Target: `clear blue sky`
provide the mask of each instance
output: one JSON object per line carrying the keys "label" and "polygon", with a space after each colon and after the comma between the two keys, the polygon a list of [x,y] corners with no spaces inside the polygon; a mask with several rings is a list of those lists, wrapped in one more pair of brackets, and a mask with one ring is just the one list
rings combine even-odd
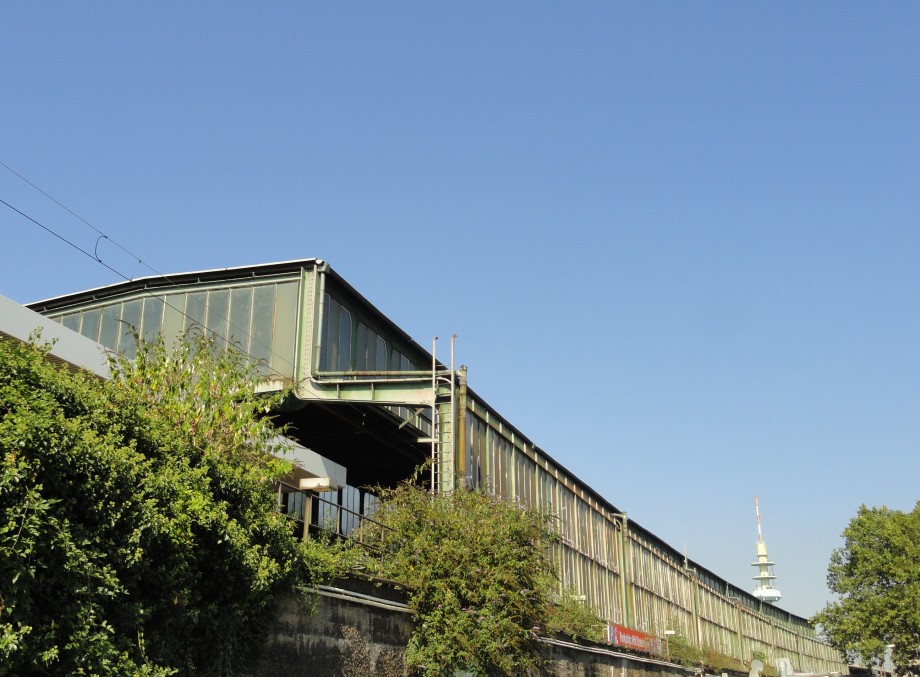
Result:
{"label": "clear blue sky", "polygon": [[[6,2],[0,10],[0,159],[163,273],[312,257],[323,258],[421,343],[456,332],[473,388],[536,442],[644,526],[737,585],[750,589],[755,555],[754,494],[760,495],[765,535],[787,609],[807,617],[824,605],[827,558],[861,503],[911,509],[920,491],[920,3],[702,3],[450,3]],[[115,282],[120,279],[0,204],[0,293],[23,302]],[[0,197],[92,252],[97,234],[0,167]],[[103,240],[99,249],[107,263],[131,276],[152,272]]]}

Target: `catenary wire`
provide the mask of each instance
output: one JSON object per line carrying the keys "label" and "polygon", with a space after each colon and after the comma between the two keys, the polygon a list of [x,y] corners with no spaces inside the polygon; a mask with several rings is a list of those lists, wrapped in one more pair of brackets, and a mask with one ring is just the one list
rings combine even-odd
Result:
{"label": "catenary wire", "polygon": [[156,271],[133,253],[116,241],[111,239],[103,232],[91,223],[62,203],[26,177],[2,161],[0,159],[0,164],[14,175],[37,191],[83,223],[100,235],[114,244],[123,251],[136,259],[151,270]]}
{"label": "catenary wire", "polygon": [[[98,248],[100,240],[104,239],[110,242],[137,261],[138,265],[143,266],[152,272],[157,277],[167,282],[168,286],[174,288],[180,288],[179,284],[149,264],[136,254],[58,200],[22,174],[1,160],[0,164],[18,178],[86,225],[100,236],[97,240],[93,255],[74,244],[4,201],[4,204],[14,210],[84,254],[88,256],[127,281],[133,281],[134,276],[129,277],[104,262],[99,255]],[[277,357],[293,369],[294,365],[290,361],[274,352],[269,345],[265,345],[246,330],[233,324],[230,320],[215,311],[216,316],[220,319],[226,321],[229,327],[240,332],[257,345],[267,349],[270,355]],[[212,311],[207,302],[196,299],[203,307],[209,316]],[[183,316],[193,321],[188,315],[180,311]],[[153,293],[143,290],[148,294],[160,298]],[[229,344],[229,340],[225,337],[221,338]],[[165,304],[165,298],[161,298]],[[255,358],[247,352],[249,356]]]}
{"label": "catenary wire", "polygon": [[[104,267],[129,283],[132,279],[114,267],[106,263],[95,253],[91,253],[46,225],[22,211],[0,197],[0,203],[71,247]],[[221,319],[226,321],[231,328],[239,330],[255,343],[267,349],[270,355],[276,357],[294,370],[294,364],[283,356],[273,351],[271,347],[259,341],[248,332],[234,325],[219,313],[214,314]],[[197,323],[195,319],[190,316],[184,311],[168,302],[166,294],[158,294],[149,289],[145,288],[141,290],[144,294],[157,299],[193,323]],[[241,349],[237,344],[234,347],[257,363],[257,358],[249,352]],[[178,284],[164,275],[158,276],[167,281],[169,287],[179,288]],[[221,335],[217,332],[212,332],[228,345],[233,345],[227,337]],[[199,301],[210,314],[211,310],[206,301]],[[103,233],[102,237],[109,239]]]}

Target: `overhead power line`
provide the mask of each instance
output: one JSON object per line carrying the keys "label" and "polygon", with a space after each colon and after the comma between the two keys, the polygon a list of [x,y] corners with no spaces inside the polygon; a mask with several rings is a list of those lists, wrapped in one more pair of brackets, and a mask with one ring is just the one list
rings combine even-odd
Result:
{"label": "overhead power line", "polygon": [[[14,175],[60,207],[93,230],[99,235],[113,243],[120,249],[130,256],[138,260],[138,262],[144,265],[149,269],[158,274],[153,268],[144,262],[139,257],[119,243],[111,238],[91,223],[75,212],[10,166],[0,160],[0,164]],[[98,257],[94,257],[99,261]]]}
{"label": "overhead power line", "polygon": [[[180,288],[179,284],[147,263],[140,257],[75,212],[5,163],[0,161],[1,165],[17,177],[93,230],[99,236],[92,253],[43,223],[1,198],[0,203],[85,256],[91,259],[127,282],[132,282],[135,276],[129,276],[104,261],[99,255],[98,244],[101,239],[109,241],[137,261],[138,265],[142,265],[154,273],[156,277],[166,282],[168,288]],[[267,349],[268,354],[278,358],[293,370],[294,364],[285,357],[274,352],[271,347],[258,340],[246,329],[236,326],[226,317],[212,310],[206,301],[196,299],[206,310],[227,323],[230,328],[239,332],[257,345]],[[169,303],[165,294],[160,295],[144,287],[142,292],[161,301],[187,319],[196,322],[186,312]],[[255,361],[259,360],[248,351],[241,351]],[[214,332],[226,343],[230,345],[229,339]]]}

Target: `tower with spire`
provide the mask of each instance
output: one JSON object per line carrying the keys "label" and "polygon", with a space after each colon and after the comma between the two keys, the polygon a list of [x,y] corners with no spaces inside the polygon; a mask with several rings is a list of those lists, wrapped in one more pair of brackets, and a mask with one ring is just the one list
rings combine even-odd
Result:
{"label": "tower with spire", "polygon": [[759,499],[755,495],[755,510],[758,536],[757,547],[757,561],[751,564],[758,569],[758,574],[752,578],[760,584],[753,590],[752,594],[759,599],[770,604],[774,604],[780,600],[782,596],[781,592],[772,586],[771,582],[777,578],[773,573],[774,562],[769,561],[766,545],[763,539],[761,525],[761,520],[759,508]]}

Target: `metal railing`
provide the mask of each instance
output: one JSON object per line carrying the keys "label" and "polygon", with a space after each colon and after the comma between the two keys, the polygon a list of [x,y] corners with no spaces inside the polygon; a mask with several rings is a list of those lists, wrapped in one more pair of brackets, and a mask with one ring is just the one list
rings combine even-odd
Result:
{"label": "metal railing", "polygon": [[[383,534],[391,528],[369,516],[341,505],[338,501],[328,500],[315,492],[303,490],[296,486],[283,481],[277,481],[278,511],[288,516],[296,526],[294,535],[303,538],[323,534],[334,539],[350,539],[370,550],[380,551],[379,543],[383,540]],[[300,498],[291,505],[283,499],[292,494]]]}

